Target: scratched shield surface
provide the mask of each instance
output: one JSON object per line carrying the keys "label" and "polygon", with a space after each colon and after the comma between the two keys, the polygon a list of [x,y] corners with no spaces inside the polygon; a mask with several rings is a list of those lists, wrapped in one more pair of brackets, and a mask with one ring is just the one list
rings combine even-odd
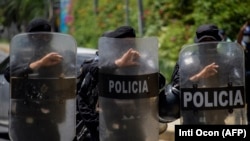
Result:
{"label": "scratched shield surface", "polygon": [[[158,62],[158,43],[157,38],[152,37],[148,38],[129,38],[119,39],[103,37],[99,39],[99,69],[100,67],[99,76],[99,87],[100,95],[99,99],[100,113],[100,137],[102,141],[106,140],[109,141],[139,141],[152,140],[150,141],[158,140],[159,136],[158,113],[157,103],[158,99],[158,73],[159,69]],[[114,65],[115,61],[124,56],[127,61],[133,61],[137,63],[137,65],[119,67]],[[138,56],[132,52],[134,51],[138,51],[140,55]]]}
{"label": "scratched shield surface", "polygon": [[206,43],[192,44],[183,46],[183,47],[179,55],[180,75],[181,105],[181,124],[246,124],[245,97],[245,87],[244,54],[242,47],[233,42],[208,42]]}
{"label": "scratched shield surface", "polygon": [[[10,54],[10,77],[11,85],[10,124],[9,128],[11,140],[16,141],[43,141],[47,140],[60,141],[66,141],[73,140],[75,133],[75,110],[76,72],[76,42],[74,38],[67,34],[39,32],[40,33],[25,33],[14,36],[11,41]],[[58,56],[54,56],[54,52],[62,56],[62,61],[53,65],[47,65],[31,70],[29,65],[35,62],[41,63],[40,59],[44,58],[48,55],[50,55],[49,60],[52,64],[55,62]]]}

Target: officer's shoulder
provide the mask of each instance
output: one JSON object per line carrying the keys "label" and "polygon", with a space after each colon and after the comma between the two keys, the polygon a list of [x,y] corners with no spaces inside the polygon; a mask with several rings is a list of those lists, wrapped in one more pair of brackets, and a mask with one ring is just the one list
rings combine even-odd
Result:
{"label": "officer's shoulder", "polygon": [[96,57],[90,57],[92,58],[85,59],[82,64],[90,64],[95,63],[99,60],[96,59]]}
{"label": "officer's shoulder", "polygon": [[94,58],[89,58],[87,59],[86,59],[82,62],[85,63],[92,63],[94,60]]}

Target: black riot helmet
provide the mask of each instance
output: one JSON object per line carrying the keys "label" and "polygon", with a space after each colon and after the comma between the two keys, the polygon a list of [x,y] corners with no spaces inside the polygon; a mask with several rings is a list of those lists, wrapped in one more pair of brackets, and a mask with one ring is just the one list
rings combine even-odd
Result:
{"label": "black riot helmet", "polygon": [[242,39],[244,43],[249,44],[250,44],[250,24],[248,24],[248,26],[244,29],[243,34],[243,39]]}
{"label": "black riot helmet", "polygon": [[32,20],[31,20],[28,25],[26,29],[26,32],[51,32],[52,30],[50,23],[46,20],[42,18],[36,18]]}
{"label": "black riot helmet", "polygon": [[218,27],[216,25],[212,24],[205,24],[200,26],[199,26],[196,31],[195,39],[195,43],[199,43],[209,41],[221,41],[223,40],[223,36],[222,36],[220,31]]}
{"label": "black riot helmet", "polygon": [[159,121],[162,123],[166,123],[171,122],[179,118],[180,116],[180,99],[179,95],[180,91],[176,88],[172,86],[171,82],[170,84],[163,88],[165,89],[161,91],[159,95]]}
{"label": "black riot helmet", "polygon": [[30,33],[29,36],[30,39],[38,44],[44,44],[51,40],[52,37],[51,34],[47,34],[46,32],[52,32],[52,27],[50,23],[46,19],[40,18],[36,18],[32,20],[31,20],[28,25],[26,29],[27,30],[25,31]]}
{"label": "black riot helmet", "polygon": [[118,38],[125,38],[132,37],[130,38],[136,37],[135,31],[134,28],[133,28],[130,26],[121,26],[119,27],[113,31],[110,31],[106,32],[102,35],[103,37]]}

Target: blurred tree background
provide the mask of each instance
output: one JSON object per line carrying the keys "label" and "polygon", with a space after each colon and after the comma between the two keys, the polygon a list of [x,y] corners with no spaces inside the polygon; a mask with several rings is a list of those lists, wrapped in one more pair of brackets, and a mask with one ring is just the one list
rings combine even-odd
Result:
{"label": "blurred tree background", "polygon": [[[249,0],[208,0],[154,0],[156,1],[148,0],[87,0],[71,0],[72,5],[71,6],[73,17],[68,24],[71,30],[67,33],[72,35],[77,41],[78,46],[90,48],[97,48],[98,44],[98,38],[106,31],[112,30],[121,25],[129,25],[135,28],[138,37],[145,37],[154,36],[158,37],[159,45],[159,61],[160,69],[169,82],[175,63],[178,58],[179,52],[184,44],[189,44],[193,43],[196,28],[200,25],[207,23],[213,23],[219,26],[219,28],[224,30],[230,39],[234,41],[240,28],[246,21],[250,19]],[[16,34],[24,31],[25,27],[30,20],[35,17],[43,17],[49,19],[52,23],[56,23],[56,18],[58,21],[58,15],[55,14],[55,9],[58,9],[60,0],[0,0],[0,19],[1,41],[9,42],[11,38]],[[13,30],[15,27],[15,31],[9,31],[7,35],[3,36],[1,35],[7,31],[4,30]],[[57,28],[58,24],[52,24]]]}

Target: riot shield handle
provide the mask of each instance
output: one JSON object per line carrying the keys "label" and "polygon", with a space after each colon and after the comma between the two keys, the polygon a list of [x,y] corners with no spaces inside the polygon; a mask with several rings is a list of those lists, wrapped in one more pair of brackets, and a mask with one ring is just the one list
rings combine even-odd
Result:
{"label": "riot shield handle", "polygon": [[196,83],[194,83],[193,86],[194,89],[197,89],[198,88],[198,84]]}

